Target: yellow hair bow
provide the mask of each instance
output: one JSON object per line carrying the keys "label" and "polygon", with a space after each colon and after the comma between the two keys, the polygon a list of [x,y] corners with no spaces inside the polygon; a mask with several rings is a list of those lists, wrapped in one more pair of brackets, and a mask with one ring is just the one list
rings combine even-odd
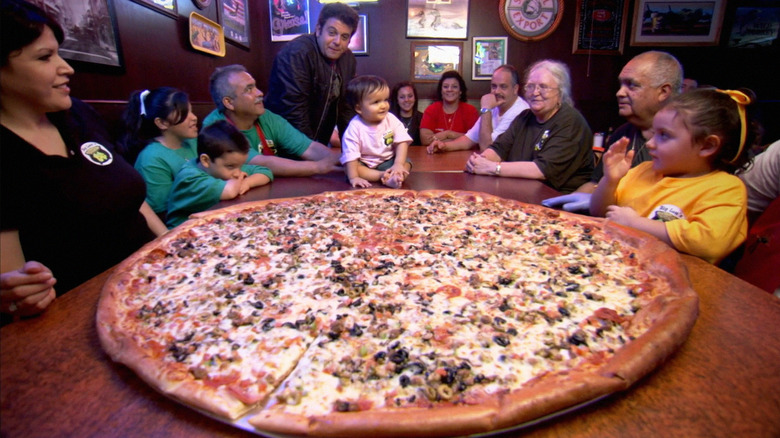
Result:
{"label": "yellow hair bow", "polygon": [[716,91],[726,94],[732,98],[737,104],[738,112],[740,120],[740,141],[738,150],[733,159],[728,162],[733,164],[741,154],[745,146],[747,131],[746,106],[752,102],[750,98],[743,92],[735,90],[723,90],[717,89]]}

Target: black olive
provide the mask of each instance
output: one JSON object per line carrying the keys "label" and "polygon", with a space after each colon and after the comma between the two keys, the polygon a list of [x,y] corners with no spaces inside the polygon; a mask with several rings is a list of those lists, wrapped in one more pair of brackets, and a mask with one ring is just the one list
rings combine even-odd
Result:
{"label": "black olive", "polygon": [[349,330],[350,335],[354,337],[358,337],[362,335],[364,333],[359,325],[355,324]]}
{"label": "black olive", "polygon": [[296,327],[293,323],[289,322],[284,322],[282,326],[285,327],[295,329]]}
{"label": "black olive", "polygon": [[350,403],[346,401],[338,400],[334,403],[335,410],[338,412],[349,412],[350,410]]}
{"label": "black olive", "polygon": [[514,328],[510,328],[506,330],[507,334],[514,336],[516,336],[518,335],[518,331]]}
{"label": "black olive", "polygon": [[410,379],[407,375],[403,374],[405,375],[401,375],[399,379],[399,382],[402,388],[404,388],[410,384]]}
{"label": "black olive", "polygon": [[570,336],[568,340],[571,344],[576,345],[587,345],[587,340],[586,335],[582,330],[578,330]]}
{"label": "black olive", "polygon": [[262,330],[267,332],[268,331],[269,331],[275,327],[275,319],[273,318],[268,318],[264,320],[263,320],[261,324],[262,324]]}
{"label": "black olive", "polygon": [[400,365],[407,361],[408,357],[408,352],[403,348],[402,348],[395,351],[390,355],[389,360],[396,364]]}
{"label": "black olive", "polygon": [[385,351],[380,351],[374,355],[374,359],[377,361],[382,361],[386,358],[387,354]]}
{"label": "black olive", "polygon": [[564,307],[559,307],[558,310],[562,315],[568,317],[570,316],[570,312]]}
{"label": "black olive", "polygon": [[404,369],[409,371],[416,375],[422,374],[425,370],[426,368],[424,364],[420,362],[416,361],[417,362],[411,362],[406,365]]}
{"label": "black olive", "polygon": [[493,341],[498,345],[504,347],[508,346],[510,344],[510,340],[505,336],[501,335],[497,335],[493,337]]}
{"label": "black olive", "polygon": [[445,384],[450,385],[455,381],[455,374],[456,376],[457,369],[449,367],[445,367],[446,374],[443,376],[441,376],[441,382]]}

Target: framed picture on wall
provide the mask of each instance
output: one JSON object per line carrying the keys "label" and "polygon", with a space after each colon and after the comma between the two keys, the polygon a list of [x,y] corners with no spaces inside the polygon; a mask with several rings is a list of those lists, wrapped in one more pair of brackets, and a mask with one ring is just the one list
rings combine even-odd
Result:
{"label": "framed picture on wall", "polygon": [[631,46],[695,46],[718,45],[725,7],[725,0],[692,1],[688,0],[636,0],[631,38]]}
{"label": "framed picture on wall", "polygon": [[411,77],[414,82],[437,82],[444,72],[452,70],[462,74],[462,53],[463,43],[459,42],[450,42],[416,41],[411,43]]}
{"label": "framed picture on wall", "polygon": [[407,38],[465,39],[467,39],[469,0],[407,0]]}
{"label": "framed picture on wall", "polygon": [[351,39],[348,48],[356,55],[368,55],[369,53],[367,15],[360,14],[357,29]]}
{"label": "framed picture on wall", "polygon": [[761,7],[755,6],[737,7],[735,13],[735,18],[728,41],[728,47],[733,48],[752,48],[773,46],[780,35],[780,3],[775,7]]}
{"label": "framed picture on wall", "polygon": [[618,55],[623,53],[623,49],[628,11],[629,0],[578,0],[576,14],[573,48],[572,54],[599,54]]}
{"label": "framed picture on wall", "polygon": [[284,41],[289,41],[302,34],[310,33],[309,0],[280,1],[276,0],[268,0],[270,12],[271,28],[271,39],[273,42]]}
{"label": "framed picture on wall", "polygon": [[30,0],[35,4],[57,19],[58,23],[62,26],[66,37],[59,49],[60,55],[67,60],[71,60],[104,66],[123,68],[122,58],[115,12],[111,0]]}
{"label": "framed picture on wall", "polygon": [[189,18],[189,35],[191,46],[196,50],[222,57],[225,56],[225,40],[222,26],[195,12],[191,12]]}
{"label": "framed picture on wall", "polygon": [[178,17],[177,0],[132,0],[135,2],[141,4],[159,12],[166,14],[173,17]]}
{"label": "framed picture on wall", "polygon": [[473,53],[472,62],[472,80],[490,80],[493,74],[498,67],[506,63],[507,55],[507,51],[508,37],[473,37],[472,42]]}
{"label": "framed picture on wall", "polygon": [[219,0],[219,23],[222,27],[226,39],[238,45],[249,48],[250,44],[250,38],[248,14],[248,5],[247,0]]}

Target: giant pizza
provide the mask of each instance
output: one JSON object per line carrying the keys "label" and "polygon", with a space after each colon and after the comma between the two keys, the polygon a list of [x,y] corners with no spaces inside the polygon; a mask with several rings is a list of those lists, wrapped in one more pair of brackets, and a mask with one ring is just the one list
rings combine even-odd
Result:
{"label": "giant pizza", "polygon": [[376,189],[247,203],[200,214],[139,250],[119,266],[104,287],[97,314],[98,331],[103,347],[114,360],[125,364],[156,389],[188,405],[229,420],[245,419],[260,432],[320,436],[453,436],[504,429],[624,389],[655,368],[685,340],[696,319],[698,302],[676,252],[652,237],[612,223],[474,192],[404,191]]}

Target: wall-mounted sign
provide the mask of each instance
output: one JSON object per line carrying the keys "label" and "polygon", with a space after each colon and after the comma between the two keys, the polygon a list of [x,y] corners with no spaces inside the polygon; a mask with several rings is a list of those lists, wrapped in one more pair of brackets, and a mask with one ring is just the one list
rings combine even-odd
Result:
{"label": "wall-mounted sign", "polygon": [[499,16],[504,27],[514,38],[525,41],[536,41],[547,37],[557,28],[563,16],[564,0],[500,0],[499,9]]}

